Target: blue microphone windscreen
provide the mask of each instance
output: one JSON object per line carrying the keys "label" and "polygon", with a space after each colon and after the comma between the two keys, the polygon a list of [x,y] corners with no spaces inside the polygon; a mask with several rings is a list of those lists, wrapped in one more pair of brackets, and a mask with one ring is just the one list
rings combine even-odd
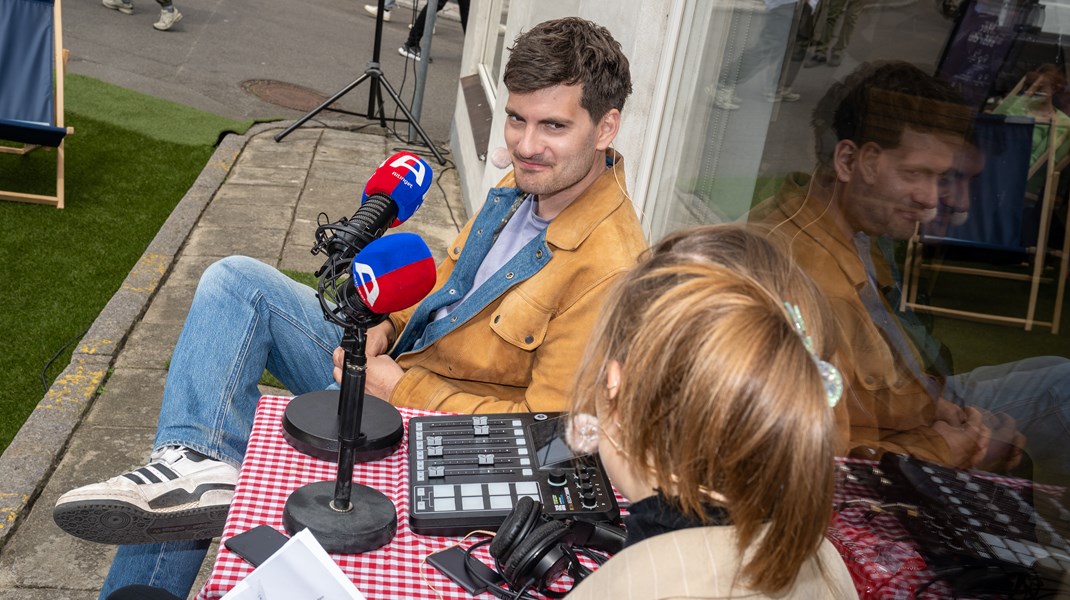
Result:
{"label": "blue microphone windscreen", "polygon": [[375,314],[386,314],[404,309],[417,303],[427,295],[435,284],[436,276],[434,260],[426,244],[418,235],[411,233],[396,233],[372,241],[354,259],[351,270],[354,283],[363,303]]}

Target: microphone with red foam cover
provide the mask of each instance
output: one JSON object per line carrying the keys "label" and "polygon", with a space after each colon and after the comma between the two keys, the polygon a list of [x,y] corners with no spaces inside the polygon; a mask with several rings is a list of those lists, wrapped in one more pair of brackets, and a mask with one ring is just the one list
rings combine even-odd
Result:
{"label": "microphone with red foam cover", "polygon": [[389,227],[395,227],[406,221],[422,204],[425,195],[430,187],[433,175],[430,165],[420,157],[410,152],[402,151],[393,155],[378,167],[365,186],[361,199],[362,206],[377,194],[388,196],[395,205],[393,219]]}
{"label": "microphone with red foam cover", "polygon": [[351,270],[352,282],[363,305],[374,314],[383,315],[405,309],[421,301],[432,289],[436,281],[436,267],[430,251],[424,240],[415,234],[402,232],[383,237],[368,244],[352,262]]}
{"label": "microphone with red foam cover", "polygon": [[317,243],[313,250],[314,255],[325,248],[333,260],[348,260],[372,241],[381,237],[387,228],[399,225],[411,217],[421,205],[425,194],[429,190],[433,176],[432,170],[428,163],[414,153],[402,151],[395,154],[378,167],[365,186],[360,207],[350,219],[343,218],[339,222],[321,225],[316,232]]}

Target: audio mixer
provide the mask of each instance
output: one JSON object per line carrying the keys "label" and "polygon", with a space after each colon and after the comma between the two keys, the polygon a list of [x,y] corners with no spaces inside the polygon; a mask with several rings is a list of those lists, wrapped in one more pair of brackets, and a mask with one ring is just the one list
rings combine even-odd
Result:
{"label": "audio mixer", "polygon": [[567,445],[564,435],[567,418],[564,413],[509,413],[484,415],[438,415],[412,418],[409,422],[408,452],[410,483],[410,529],[418,534],[447,536],[464,535],[476,529],[497,530],[520,497],[527,496],[542,503],[544,513],[555,518],[569,518],[593,521],[618,522],[621,511],[598,455],[577,456]]}

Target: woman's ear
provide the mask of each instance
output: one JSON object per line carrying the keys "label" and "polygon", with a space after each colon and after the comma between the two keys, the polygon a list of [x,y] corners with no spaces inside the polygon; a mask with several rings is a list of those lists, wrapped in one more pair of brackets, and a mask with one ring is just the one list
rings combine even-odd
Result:
{"label": "woman's ear", "polygon": [[622,374],[621,364],[615,360],[611,360],[607,366],[607,384],[608,398],[612,400],[616,398],[618,392]]}

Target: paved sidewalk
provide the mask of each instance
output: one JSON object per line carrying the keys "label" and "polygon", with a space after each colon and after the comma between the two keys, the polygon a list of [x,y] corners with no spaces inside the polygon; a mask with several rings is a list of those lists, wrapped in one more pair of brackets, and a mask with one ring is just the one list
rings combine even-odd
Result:
{"label": "paved sidewalk", "polygon": [[[71,361],[0,459],[0,600],[95,600],[114,553],[114,547],[85,542],[64,533],[53,523],[50,512],[58,496],[73,487],[105,479],[144,462],[151,449],[167,366],[201,272],[216,259],[233,254],[244,254],[284,269],[312,272],[322,264],[323,255],[310,255],[318,214],[323,211],[332,221],[355,212],[364,183],[381,162],[403,146],[374,127],[354,132],[347,124],[304,125],[277,144],[272,137],[287,124],[256,125],[246,136],[228,136],[77,348]],[[455,168],[441,167],[429,157],[436,179],[421,208],[401,229],[421,234],[439,260],[466,218]]]}

